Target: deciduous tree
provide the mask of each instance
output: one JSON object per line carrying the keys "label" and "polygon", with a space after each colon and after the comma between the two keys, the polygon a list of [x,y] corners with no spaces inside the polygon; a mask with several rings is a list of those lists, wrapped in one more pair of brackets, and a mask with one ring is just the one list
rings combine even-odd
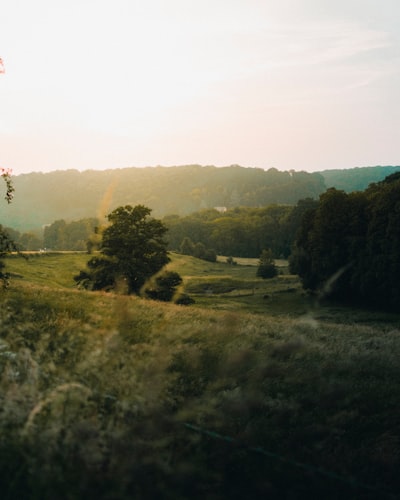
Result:
{"label": "deciduous tree", "polygon": [[95,290],[115,288],[119,286],[127,293],[138,293],[148,278],[160,271],[163,266],[170,261],[166,249],[167,243],[164,239],[167,228],[161,221],[150,217],[151,209],[142,205],[133,206],[128,205],[118,208],[108,215],[110,225],[103,231],[99,254],[94,256],[88,261],[88,268],[73,279],[85,287]]}

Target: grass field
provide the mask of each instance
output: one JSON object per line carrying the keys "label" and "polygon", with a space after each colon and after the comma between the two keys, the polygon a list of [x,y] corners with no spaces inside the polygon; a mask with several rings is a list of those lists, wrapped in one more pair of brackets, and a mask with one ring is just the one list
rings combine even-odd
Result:
{"label": "grass field", "polygon": [[141,298],[77,290],[71,277],[86,265],[87,254],[36,254],[27,261],[16,257],[6,258],[7,269],[12,275],[11,288],[1,294],[0,329],[0,490],[4,499],[271,499],[384,499],[398,498],[400,455],[400,322],[398,316],[317,303],[304,294],[296,277],[288,275],[284,261],[280,265],[283,273],[272,280],[256,279],[254,261],[239,262],[232,267],[223,260],[214,264],[174,254],[169,267],[182,275],[185,289],[197,302],[189,307],[154,302]]}
{"label": "grass field", "polygon": [[[286,311],[291,314],[302,314],[308,306],[307,300],[301,290],[301,286],[297,277],[288,275],[283,275],[271,280],[263,280],[256,277],[257,259],[235,259],[238,265],[228,265],[225,258],[220,257],[218,263],[210,263],[187,256],[171,253],[171,262],[166,268],[178,272],[184,280],[184,291],[196,299],[196,304],[202,307],[213,308],[225,310],[241,310],[249,312],[274,313]],[[58,288],[75,288],[73,278],[85,265],[89,256],[85,253],[29,253],[26,260],[16,255],[7,260],[7,268],[14,280],[27,281],[40,285]],[[287,270],[287,261],[278,261],[278,266],[281,271]]]}

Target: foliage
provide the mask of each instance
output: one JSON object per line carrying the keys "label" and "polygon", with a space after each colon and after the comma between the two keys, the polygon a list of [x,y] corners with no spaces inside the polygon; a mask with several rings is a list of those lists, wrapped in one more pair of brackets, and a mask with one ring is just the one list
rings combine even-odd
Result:
{"label": "foliage", "polygon": [[193,253],[192,255],[197,258],[205,260],[211,262],[216,262],[217,258],[217,254],[216,254],[215,250],[206,248],[204,244],[200,242],[199,242],[194,245]]}
{"label": "foliage", "polygon": [[144,292],[146,296],[154,300],[157,300],[167,302],[171,301],[176,293],[178,286],[182,284],[182,279],[180,275],[176,272],[172,271],[167,271],[155,277],[153,285],[145,288]]}
{"label": "foliage", "polygon": [[192,297],[185,293],[180,293],[174,301],[175,304],[180,305],[185,305],[185,306],[194,304],[196,302],[195,301]]}
{"label": "foliage", "polygon": [[8,204],[10,204],[13,199],[15,190],[13,180],[12,182],[11,174],[11,170],[0,167],[0,175],[4,181],[6,185],[6,193],[5,198]]}
{"label": "foliage", "polygon": [[400,265],[398,257],[400,250],[400,180],[397,173],[378,184],[372,184],[366,191],[347,194],[332,188],[320,196],[319,204],[305,213],[291,259],[291,271],[299,274],[305,288],[318,292],[321,297],[328,296],[347,301],[354,301],[380,307],[396,309],[400,300]]}
{"label": "foliage", "polygon": [[271,278],[275,277],[278,273],[278,271],[274,261],[271,249],[264,249],[260,255],[259,264],[257,270],[257,276],[264,279]]}
{"label": "foliage", "polygon": [[288,257],[299,222],[299,216],[290,217],[295,208],[287,205],[269,205],[261,208],[250,208],[242,207],[229,210],[222,214],[216,210],[205,210],[183,217],[166,217],[164,221],[168,228],[169,246],[171,250],[180,251],[185,254],[198,256],[205,252],[204,247],[212,249],[219,255],[232,255],[243,257],[258,257],[264,248],[271,248],[275,257]]}
{"label": "foliage", "polygon": [[142,205],[133,206],[128,205],[116,209],[108,215],[109,225],[102,231],[102,240],[100,246],[100,255],[93,256],[87,263],[87,270],[82,272],[74,278],[76,282],[87,288],[98,290],[116,288],[127,293],[139,293],[146,280],[159,271],[169,260],[166,248],[166,243],[163,238],[167,229],[161,221],[149,217],[152,210]]}
{"label": "foliage", "polygon": [[6,229],[4,229],[0,224],[0,257],[4,257],[7,254],[13,251],[17,250],[16,246],[12,239],[10,237]]}
{"label": "foliage", "polygon": [[8,227],[4,227],[3,230],[7,235],[11,241],[13,241],[15,245],[18,250],[23,251],[38,251],[43,248],[43,240],[39,233],[30,231],[23,233]]}
{"label": "foliage", "polygon": [[[96,229],[99,224],[98,220],[95,218],[87,218],[67,223],[64,219],[58,220],[49,225],[44,228],[43,241],[43,246],[48,249],[55,250],[59,250],[82,251],[87,250],[91,251],[95,244],[95,236]],[[90,242],[88,249],[88,241]]]}
{"label": "foliage", "polygon": [[217,255],[214,249],[207,248],[203,243],[199,242],[194,244],[190,238],[186,236],[182,241],[179,248],[180,252],[185,255],[190,255],[196,258],[202,259],[211,262],[216,262],[217,258]]}
{"label": "foliage", "polygon": [[[17,250],[17,248],[14,242],[10,237],[7,231],[0,224],[0,258],[4,257],[8,253]],[[10,170],[2,168],[0,168],[0,176],[4,181],[6,185],[6,193],[5,198],[8,204],[13,200],[13,194],[15,190],[12,182]],[[9,283],[9,274],[3,271],[5,266],[3,261],[0,261],[0,279],[5,289]]]}
{"label": "foliage", "polygon": [[[0,225],[0,258],[4,258],[7,254],[13,251],[17,251],[17,248],[14,242],[9,236],[8,232]],[[5,271],[5,265],[3,261],[4,260],[0,260],[0,280],[4,289],[6,289],[9,285],[9,280],[10,276],[8,272]]]}
{"label": "foliage", "polygon": [[194,245],[192,241],[189,237],[185,236],[182,241],[179,248],[180,253],[184,254],[185,255],[193,255],[194,251]]}
{"label": "foliage", "polygon": [[120,291],[126,292],[126,278],[121,274],[119,274],[119,269],[122,264],[119,264],[116,258],[105,256],[100,256],[96,255],[87,262],[87,270],[81,270],[78,275],[74,275],[74,279],[79,287],[91,290],[102,290],[109,291],[117,287],[119,292]]}

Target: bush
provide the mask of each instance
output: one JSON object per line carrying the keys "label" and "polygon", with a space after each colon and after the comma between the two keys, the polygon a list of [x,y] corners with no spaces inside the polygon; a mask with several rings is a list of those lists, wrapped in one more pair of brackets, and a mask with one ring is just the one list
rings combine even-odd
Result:
{"label": "bush", "polygon": [[179,305],[190,305],[195,303],[195,300],[188,295],[186,294],[180,294],[174,302]]}
{"label": "bush", "polygon": [[257,272],[257,276],[262,278],[265,279],[273,278],[273,277],[277,276],[278,272],[276,267],[274,263],[269,265],[265,265],[259,266]]}
{"label": "bush", "polygon": [[203,260],[205,260],[211,262],[216,262],[217,260],[217,255],[214,249],[206,249],[205,254],[204,252]]}
{"label": "bush", "polygon": [[257,271],[257,276],[262,278],[267,279],[275,277],[278,273],[278,271],[272,256],[272,251],[269,249],[263,251],[260,257],[259,264]]}
{"label": "bush", "polygon": [[178,273],[171,271],[167,271],[155,279],[154,286],[145,289],[144,292],[146,296],[154,300],[163,301],[168,302],[172,300],[176,292],[177,287],[182,283],[182,279]]}

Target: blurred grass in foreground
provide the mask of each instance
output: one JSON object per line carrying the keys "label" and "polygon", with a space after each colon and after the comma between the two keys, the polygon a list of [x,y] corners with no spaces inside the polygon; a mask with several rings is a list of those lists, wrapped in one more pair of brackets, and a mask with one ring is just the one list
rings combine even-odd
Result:
{"label": "blurred grass in foreground", "polygon": [[[318,498],[395,498],[399,488],[400,357],[400,333],[398,317],[340,308],[318,308],[306,302],[294,280],[290,282],[291,293],[276,291],[296,278],[281,276],[268,283],[251,276],[255,269],[247,267],[231,274],[234,266],[199,262],[188,257],[174,256],[170,266],[182,274],[188,289],[220,277],[225,286],[234,283],[236,291],[250,290],[249,283],[264,294],[272,290],[273,299],[261,299],[265,309],[253,314],[255,295],[239,298],[232,291],[210,295],[193,294],[197,302],[193,308],[153,302],[139,298],[81,291],[71,288],[67,279],[85,264],[88,256],[71,254],[38,257],[29,262],[7,258],[7,269],[15,275],[10,290],[1,294],[0,327],[0,489],[3,498],[100,499],[163,498],[169,499]],[[288,297],[303,299],[302,311],[291,313]],[[266,450],[270,455],[255,453],[254,448]],[[281,312],[276,308],[282,294]],[[230,436],[231,443],[217,436]],[[207,432],[197,432],[186,423]]]}

